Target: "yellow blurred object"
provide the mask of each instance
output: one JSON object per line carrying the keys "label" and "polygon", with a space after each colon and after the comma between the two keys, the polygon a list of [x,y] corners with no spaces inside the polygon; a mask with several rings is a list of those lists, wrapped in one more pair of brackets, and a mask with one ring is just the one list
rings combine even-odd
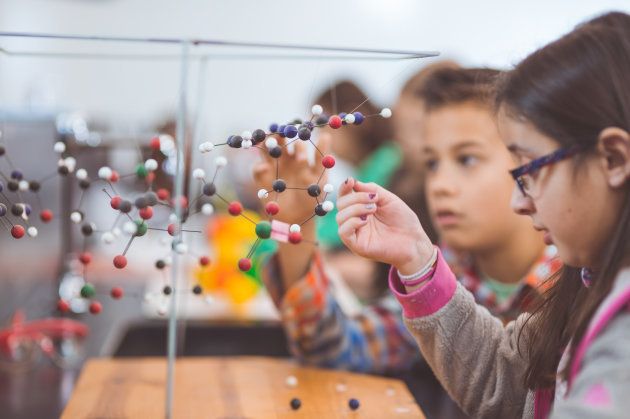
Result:
{"label": "yellow blurred object", "polygon": [[[247,255],[257,238],[253,224],[244,218],[227,215],[218,215],[210,219],[207,230],[210,246],[214,249],[210,264],[205,267],[199,267],[195,270],[194,275],[205,292],[225,295],[231,302],[237,305],[245,303],[258,294],[262,284],[260,278],[260,257],[252,256],[253,266],[249,272],[241,272],[238,268],[238,261]],[[274,243],[269,240],[264,240],[258,245],[255,255],[266,248],[275,247]],[[243,213],[254,222],[258,222],[261,218],[255,213],[248,210]]]}

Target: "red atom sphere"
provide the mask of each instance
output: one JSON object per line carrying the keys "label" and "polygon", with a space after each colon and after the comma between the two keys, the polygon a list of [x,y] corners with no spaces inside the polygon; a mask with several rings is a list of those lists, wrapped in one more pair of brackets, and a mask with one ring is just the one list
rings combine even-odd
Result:
{"label": "red atom sphere", "polygon": [[51,210],[47,209],[45,209],[40,212],[40,218],[42,221],[42,222],[46,223],[50,222],[53,218],[53,214]]}
{"label": "red atom sphere", "polygon": [[110,203],[111,207],[116,210],[118,210],[122,201],[122,198],[119,196],[115,196],[111,198]]}
{"label": "red atom sphere", "polygon": [[123,255],[116,255],[113,261],[114,265],[117,269],[123,269],[127,264],[127,260],[125,256]]}
{"label": "red atom sphere", "polygon": [[169,224],[167,228],[167,232],[172,236],[175,236],[177,233],[176,225],[174,224]]}
{"label": "red atom sphere", "polygon": [[333,156],[331,155],[326,155],[322,160],[322,164],[325,168],[329,169],[335,166],[335,160]]}
{"label": "red atom sphere", "polygon": [[151,207],[144,207],[146,208],[142,208],[139,212],[140,217],[145,220],[148,220],[152,218],[153,214],[153,208]]}
{"label": "red atom sphere", "polygon": [[91,262],[92,258],[91,254],[88,252],[84,252],[80,254],[79,258],[80,262],[84,265],[88,265]]}
{"label": "red atom sphere", "polygon": [[241,214],[243,210],[241,203],[237,201],[234,201],[229,204],[228,210],[229,212],[232,216],[237,216]]}
{"label": "red atom sphere", "polygon": [[119,287],[113,287],[110,292],[111,297],[115,299],[121,299],[123,296],[123,289]]}
{"label": "red atom sphere", "polygon": [[278,203],[273,201],[269,202],[265,205],[265,210],[267,214],[272,216],[276,215],[280,211],[280,207]]}
{"label": "red atom sphere", "polygon": [[70,304],[66,301],[62,299],[59,299],[57,303],[57,308],[60,312],[65,313],[69,311],[70,309]]}
{"label": "red atom sphere", "polygon": [[102,311],[102,306],[100,302],[96,301],[92,301],[89,306],[89,312],[95,315],[98,314]]}
{"label": "red atom sphere", "polygon": [[11,234],[15,239],[19,239],[22,238],[25,234],[25,230],[23,226],[19,225],[14,225],[11,230]]}
{"label": "red atom sphere", "polygon": [[203,256],[199,258],[199,262],[201,266],[206,266],[210,264],[210,260],[207,256]]}
{"label": "red atom sphere", "polygon": [[188,198],[185,196],[181,196],[179,197],[179,201],[178,203],[175,199],[173,202],[173,205],[178,205],[182,208],[187,208],[189,203],[188,202]]}
{"label": "red atom sphere", "polygon": [[160,140],[158,136],[154,137],[150,140],[150,148],[156,151],[159,151],[160,149]]}
{"label": "red atom sphere", "polygon": [[293,244],[299,244],[302,240],[302,236],[300,232],[290,232],[288,238],[289,242]]}
{"label": "red atom sphere", "polygon": [[154,172],[150,172],[145,176],[145,180],[147,184],[152,184],[155,179],[155,174]]}
{"label": "red atom sphere", "polygon": [[252,263],[250,259],[246,258],[243,258],[238,261],[238,266],[241,271],[245,272],[250,270],[252,265]]}
{"label": "red atom sphere", "polygon": [[334,115],[330,117],[328,123],[331,128],[336,129],[340,128],[342,125],[342,120],[338,115]]}
{"label": "red atom sphere", "polygon": [[159,199],[165,201],[169,199],[170,195],[169,191],[167,189],[161,188],[157,190],[157,195]]}
{"label": "red atom sphere", "polygon": [[114,183],[119,181],[120,177],[119,173],[115,171],[112,171],[111,177],[110,177],[109,181],[113,183]]}

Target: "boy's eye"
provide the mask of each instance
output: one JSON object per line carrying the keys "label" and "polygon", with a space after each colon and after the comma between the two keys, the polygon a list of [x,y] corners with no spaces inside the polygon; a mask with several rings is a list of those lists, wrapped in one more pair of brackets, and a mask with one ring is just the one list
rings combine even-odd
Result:
{"label": "boy's eye", "polygon": [[459,163],[465,166],[471,166],[475,165],[478,161],[477,157],[470,155],[463,155],[459,157],[458,158]]}
{"label": "boy's eye", "polygon": [[425,160],[425,167],[428,171],[432,172],[436,170],[437,170],[438,164],[438,163],[437,159],[429,159]]}

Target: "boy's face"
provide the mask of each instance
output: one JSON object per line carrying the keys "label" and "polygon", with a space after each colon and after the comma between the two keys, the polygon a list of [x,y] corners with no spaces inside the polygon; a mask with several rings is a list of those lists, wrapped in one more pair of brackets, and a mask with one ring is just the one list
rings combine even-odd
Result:
{"label": "boy's face", "polygon": [[425,182],[427,199],[431,217],[443,243],[455,250],[481,252],[493,249],[511,239],[519,228],[531,228],[528,220],[515,214],[509,205],[514,183],[507,171],[515,165],[499,135],[496,123],[490,110],[476,103],[467,103],[448,105],[427,112],[425,120],[423,142],[423,153],[427,173]]}

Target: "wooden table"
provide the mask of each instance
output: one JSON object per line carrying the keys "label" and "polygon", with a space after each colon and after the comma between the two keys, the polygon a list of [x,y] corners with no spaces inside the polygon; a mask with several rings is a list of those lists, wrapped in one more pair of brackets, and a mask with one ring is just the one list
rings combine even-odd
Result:
{"label": "wooden table", "polygon": [[[178,359],[176,363],[174,406],[174,418],[214,418],[229,419],[262,418],[314,418],[318,419],[341,418],[424,418],[423,414],[404,384],[398,380],[346,372],[302,367],[291,361],[259,357],[195,357]],[[152,419],[165,417],[166,358],[130,358],[122,359],[96,358],[86,363],[76,388],[63,414],[63,419],[78,418],[131,418]],[[291,410],[290,403],[291,398],[299,398],[302,404],[299,410]],[[347,404],[351,397],[360,401],[359,409],[352,411]],[[287,385],[287,376],[297,377],[298,384],[294,388]]]}

